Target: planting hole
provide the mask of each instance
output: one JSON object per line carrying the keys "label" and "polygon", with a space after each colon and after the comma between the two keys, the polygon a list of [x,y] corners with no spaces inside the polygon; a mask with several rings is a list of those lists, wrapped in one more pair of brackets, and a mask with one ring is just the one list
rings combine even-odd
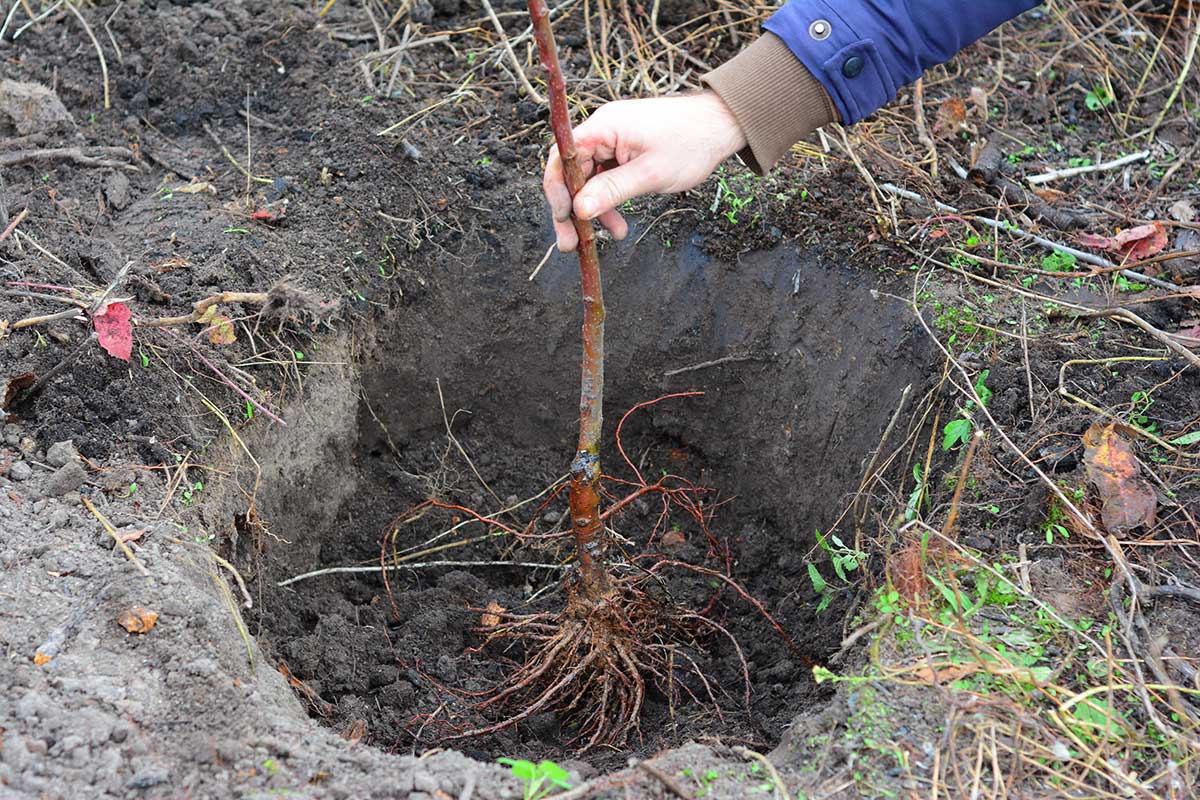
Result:
{"label": "planting hole", "polygon": [[[315,715],[344,734],[392,751],[451,746],[478,757],[566,758],[580,746],[580,719],[545,709],[486,735],[454,740],[455,734],[488,727],[523,710],[482,703],[496,695],[528,654],[523,643],[501,639],[485,646],[485,627],[500,615],[563,607],[558,566],[570,559],[566,497],[546,494],[566,472],[577,428],[579,328],[578,273],[571,257],[554,257],[530,283],[526,266],[537,263],[547,244],[531,236],[529,242],[487,242],[473,263],[454,261],[422,297],[406,298],[358,336],[342,381],[305,387],[313,413],[262,457],[269,479],[261,500],[275,536],[264,553],[243,541],[233,555],[260,579],[259,635],[275,662],[284,666]],[[716,624],[670,657],[675,693],[653,686],[625,749],[644,754],[707,734],[770,748],[791,720],[826,696],[812,681],[812,669],[839,648],[852,595],[814,539],[843,512],[906,385],[923,383],[928,360],[903,303],[872,291],[870,275],[826,263],[818,253],[779,249],[727,263],[704,256],[696,243],[666,249],[649,237],[639,244],[613,245],[605,252],[608,356],[603,461],[606,476],[637,483],[614,442],[617,423],[635,405],[676,393],[703,392],[637,409],[620,429],[623,451],[648,484],[668,474],[710,491],[690,496],[708,520],[710,540],[693,515],[649,493],[629,503],[608,522],[623,541],[608,557],[625,561],[650,549],[668,559],[726,573],[776,620],[793,643],[777,632],[766,615],[721,578],[685,568],[666,568],[641,587],[654,602],[686,610]],[[626,751],[597,747],[584,756],[601,767],[623,763]],[[316,569],[358,565],[370,571],[325,574],[275,585]],[[472,520],[473,511],[529,534],[522,543],[496,526]],[[612,481],[606,507],[632,488]],[[460,508],[420,506],[429,497]],[[750,679],[750,711],[744,705],[746,670]],[[394,568],[381,580],[380,560]],[[813,565],[829,579],[813,581]]]}

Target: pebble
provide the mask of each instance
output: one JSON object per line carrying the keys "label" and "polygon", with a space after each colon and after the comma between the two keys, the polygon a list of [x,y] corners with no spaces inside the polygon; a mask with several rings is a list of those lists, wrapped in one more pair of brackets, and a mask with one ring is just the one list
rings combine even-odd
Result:
{"label": "pebble", "polygon": [[70,523],[70,516],[69,512],[62,508],[58,508],[51,512],[49,519],[49,524],[52,529],[64,528]]}
{"label": "pebble", "polygon": [[49,464],[55,468],[59,468],[64,466],[68,463],[78,459],[78,453],[72,441],[67,439],[66,441],[56,442],[48,448],[46,455],[46,459]]}
{"label": "pebble", "polygon": [[431,795],[440,790],[440,785],[438,780],[433,776],[424,772],[418,772],[413,777],[413,787],[418,791],[426,792]]}
{"label": "pebble", "polygon": [[33,502],[32,510],[35,515],[40,515],[44,511],[48,504],[48,501],[44,499]]}
{"label": "pebble", "polygon": [[445,681],[453,683],[457,680],[457,669],[455,663],[448,654],[443,653],[437,660],[435,668],[436,674]]}
{"label": "pebble", "polygon": [[45,490],[47,495],[60,496],[79,489],[87,479],[87,474],[83,467],[77,462],[69,462],[52,474],[46,485]]}
{"label": "pebble", "polygon": [[9,476],[12,480],[20,482],[30,479],[33,475],[33,471],[30,465],[24,461],[16,461],[11,467],[9,471]]}
{"label": "pebble", "polygon": [[168,782],[170,778],[170,773],[164,768],[157,766],[148,766],[142,768],[137,771],[127,785],[131,788],[138,789],[142,789],[157,785],[163,784]]}

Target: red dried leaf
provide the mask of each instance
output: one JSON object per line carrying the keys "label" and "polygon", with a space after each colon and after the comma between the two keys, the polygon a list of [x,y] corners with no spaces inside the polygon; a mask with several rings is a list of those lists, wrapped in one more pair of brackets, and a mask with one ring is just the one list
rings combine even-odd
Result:
{"label": "red dried leaf", "polygon": [[1094,234],[1082,234],[1079,238],[1080,243],[1084,246],[1102,250],[1117,252],[1132,260],[1142,260],[1159,252],[1166,247],[1168,239],[1164,226],[1157,221],[1149,224],[1137,226],[1120,231],[1113,237]]}
{"label": "red dried leaf", "polygon": [[1084,464],[1088,479],[1096,488],[1101,500],[1101,517],[1104,528],[1110,533],[1122,535],[1140,526],[1152,527],[1156,519],[1157,499],[1152,487],[1140,474],[1140,467],[1129,443],[1119,435],[1116,424],[1095,423],[1084,433],[1083,440],[1085,447]]}
{"label": "red dried leaf", "polygon": [[93,322],[100,345],[111,355],[126,361],[130,360],[132,349],[132,336],[131,313],[128,307],[119,302],[114,302],[93,316]]}

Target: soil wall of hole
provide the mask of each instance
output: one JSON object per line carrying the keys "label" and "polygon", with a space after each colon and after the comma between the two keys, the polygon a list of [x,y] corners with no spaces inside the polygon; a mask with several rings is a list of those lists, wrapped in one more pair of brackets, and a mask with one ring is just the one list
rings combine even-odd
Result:
{"label": "soil wall of hole", "polygon": [[[502,681],[509,652],[477,651],[479,614],[468,610],[495,601],[510,609],[555,580],[545,571],[510,568],[425,568],[394,573],[390,600],[378,574],[324,576],[276,589],[274,581],[325,566],[379,563],[381,538],[396,517],[431,493],[490,513],[511,499],[534,496],[566,471],[576,432],[580,305],[573,257],[555,254],[532,282],[526,278],[547,247],[545,240],[495,237],[482,242],[476,259],[446,262],[418,296],[407,296],[343,348],[347,367],[306,388],[307,419],[263,443],[264,487],[258,507],[278,539],[244,536],[232,554],[258,576],[262,602],[256,623],[260,641],[312,691],[310,709],[329,725],[389,750],[445,745],[449,734],[486,721],[460,692],[485,692]],[[801,650],[795,653],[750,606],[725,592],[710,612],[741,642],[751,672],[751,713],[738,706],[743,687],[738,656],[727,644],[715,643],[705,668],[723,688],[721,716],[697,704],[651,703],[641,737],[630,749],[647,752],[710,733],[768,748],[795,714],[822,700],[810,667],[836,649],[842,635],[843,596],[821,615],[806,572],[815,537],[841,511],[906,384],[922,384],[930,359],[902,304],[873,293],[875,276],[825,262],[819,253],[780,248],[727,263],[704,257],[694,241],[668,248],[650,238],[610,246],[604,256],[608,321],[605,471],[630,478],[612,443],[616,422],[632,405],[674,392],[701,390],[704,396],[667,401],[633,415],[621,434],[626,451],[646,474],[678,473],[714,490],[711,498],[730,501],[718,510],[711,530],[731,547],[734,577],[775,614]],[[568,756],[572,739],[569,722],[545,713],[493,736],[448,742],[471,755]],[[621,521],[622,534],[643,545],[658,511],[641,506]],[[398,545],[415,546],[449,525],[449,518],[432,515],[403,530]],[[704,563],[703,537],[684,521],[673,557]],[[499,559],[501,547],[489,542],[439,554],[439,560]],[[681,601],[704,606],[714,593],[700,580],[666,587]],[[538,516],[538,530],[551,530],[566,498]],[[448,444],[446,418],[471,463]],[[548,554],[518,550],[515,557],[541,561]],[[599,767],[624,757],[609,753],[593,758]]]}

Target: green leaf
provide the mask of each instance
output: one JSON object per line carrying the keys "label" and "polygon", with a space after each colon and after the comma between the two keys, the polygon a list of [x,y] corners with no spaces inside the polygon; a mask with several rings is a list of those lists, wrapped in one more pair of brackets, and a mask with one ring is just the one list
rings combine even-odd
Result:
{"label": "green leaf", "polygon": [[809,576],[815,591],[819,593],[824,593],[827,588],[827,583],[814,564],[810,563],[807,564]]}
{"label": "green leaf", "polygon": [[570,783],[568,772],[555,762],[548,760],[543,760],[538,764],[538,768],[544,777],[556,785],[562,788],[570,788]]}
{"label": "green leaf", "polygon": [[1170,440],[1172,444],[1183,445],[1191,445],[1200,442],[1200,429],[1191,433],[1182,435],[1171,440]]}
{"label": "green leaf", "polygon": [[498,762],[509,766],[513,775],[519,779],[525,781],[532,781],[537,775],[537,766],[527,760],[516,760],[508,758],[499,758]]}
{"label": "green leaf", "polygon": [[833,568],[839,579],[844,582],[847,582],[847,578],[840,559],[835,557],[832,561]]}
{"label": "green leaf", "polygon": [[960,443],[965,443],[970,436],[973,427],[971,420],[963,418],[958,418],[946,424],[943,430],[944,435],[943,442],[943,447],[944,451],[948,451]]}
{"label": "green leaf", "polygon": [[839,678],[837,675],[827,668],[819,665],[814,665],[813,670],[814,681],[819,684],[831,680],[835,681]]}

